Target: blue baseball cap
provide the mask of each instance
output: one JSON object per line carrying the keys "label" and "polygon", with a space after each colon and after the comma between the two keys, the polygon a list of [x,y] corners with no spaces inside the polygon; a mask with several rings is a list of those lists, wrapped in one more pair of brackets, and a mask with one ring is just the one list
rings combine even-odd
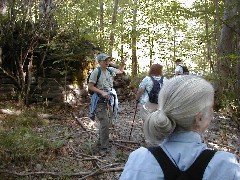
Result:
{"label": "blue baseball cap", "polygon": [[101,53],[97,55],[96,59],[99,61],[103,61],[109,58],[110,58],[112,57],[104,53]]}

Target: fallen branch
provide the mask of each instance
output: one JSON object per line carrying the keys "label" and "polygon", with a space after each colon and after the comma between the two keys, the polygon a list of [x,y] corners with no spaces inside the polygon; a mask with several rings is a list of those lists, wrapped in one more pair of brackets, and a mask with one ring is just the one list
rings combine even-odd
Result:
{"label": "fallen branch", "polygon": [[88,177],[90,177],[96,175],[102,174],[108,172],[116,172],[123,171],[123,167],[119,167],[115,168],[103,169],[105,168],[110,166],[110,167],[114,165],[115,164],[109,164],[111,165],[107,165],[103,167],[98,169],[90,174],[83,177],[77,180],[83,180],[87,178]]}
{"label": "fallen branch", "polygon": [[86,131],[87,129],[81,121],[80,118],[78,118],[76,114],[73,112],[72,114],[73,116],[77,121],[82,128]]}
{"label": "fallen branch", "polygon": [[21,111],[17,110],[18,111],[14,111],[9,109],[0,109],[0,113],[10,115],[20,115],[21,113]]}
{"label": "fallen branch", "polygon": [[23,177],[23,176],[40,175],[47,175],[56,176],[67,177],[80,176],[82,177],[78,180],[82,180],[88,177],[95,175],[97,175],[109,172],[118,172],[123,171],[123,167],[119,167],[113,168],[103,169],[109,167],[114,166],[114,164],[109,164],[111,165],[107,165],[98,169],[93,172],[81,172],[69,174],[60,173],[56,172],[46,172],[42,171],[38,172],[25,172],[27,173],[22,172],[18,172],[3,170],[5,171],[1,170],[0,169],[0,173],[10,174]]}
{"label": "fallen branch", "polygon": [[131,148],[127,146],[123,145],[113,142],[113,144],[117,145],[118,146],[123,147],[130,150],[134,151],[136,149]]}
{"label": "fallen branch", "polygon": [[[52,119],[56,119],[60,120],[62,119],[61,117],[57,115],[45,114],[33,113],[29,113],[29,116],[33,118],[43,119],[47,119],[51,120]],[[13,111],[15,110],[5,109],[0,109],[0,112],[1,114],[14,115],[18,116],[19,115],[23,112],[19,111],[21,110],[17,110]]]}
{"label": "fallen branch", "polygon": [[77,152],[72,146],[71,148],[76,155],[76,157],[83,158],[79,156],[84,156],[88,158],[81,159],[84,160],[96,160],[102,163],[104,163],[104,161],[103,161],[96,156],[91,156],[83,153]]}
{"label": "fallen branch", "polygon": [[119,140],[111,140],[109,141],[116,142],[126,143],[133,144],[141,144],[138,142],[133,141]]}

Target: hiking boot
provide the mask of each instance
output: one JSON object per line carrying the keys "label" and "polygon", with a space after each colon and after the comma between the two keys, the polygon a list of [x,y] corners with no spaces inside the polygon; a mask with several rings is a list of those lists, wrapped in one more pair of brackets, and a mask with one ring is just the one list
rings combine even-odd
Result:
{"label": "hiking boot", "polygon": [[94,121],[95,121],[95,115],[90,115],[89,118]]}

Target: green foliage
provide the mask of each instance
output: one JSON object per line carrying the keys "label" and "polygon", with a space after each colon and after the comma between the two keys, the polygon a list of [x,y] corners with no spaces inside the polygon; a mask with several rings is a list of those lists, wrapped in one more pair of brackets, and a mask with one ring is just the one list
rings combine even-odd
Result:
{"label": "green foliage", "polygon": [[128,154],[124,153],[123,151],[119,150],[118,152],[117,150],[116,158],[116,162],[121,163],[125,163],[127,158],[128,158]]}
{"label": "green foliage", "polygon": [[[234,92],[230,91],[226,91],[225,93],[218,97],[219,103],[220,106],[218,111],[219,111],[230,116],[231,117],[239,117],[239,113],[238,111],[240,107],[239,108],[238,100],[236,98],[236,94]],[[220,97],[222,98],[219,98]]]}
{"label": "green foliage", "polygon": [[46,124],[46,122],[44,120],[36,118],[30,116],[29,117],[27,113],[22,113],[24,114],[16,115],[11,115],[7,116],[7,118],[3,120],[2,125],[3,123],[3,126],[7,128],[16,127],[20,128],[21,127],[35,127]]}
{"label": "green foliage", "polygon": [[[47,18],[40,15],[38,2],[31,4],[21,0],[19,1],[9,1],[7,4],[7,11],[6,15],[1,15],[0,32],[0,42],[3,48],[4,56],[8,63],[3,63],[3,67],[19,64],[19,60],[24,57],[26,61],[29,57],[25,56],[33,39],[37,38],[36,47],[30,49],[34,51],[34,61],[46,68],[57,70],[61,76],[65,76],[69,72],[73,73],[79,84],[84,81],[87,72],[94,57],[94,50],[107,51],[109,48],[109,37],[111,32],[114,32],[114,51],[121,55],[124,52],[128,52],[131,48],[133,12],[133,1],[128,1],[120,0],[115,28],[112,30],[112,19],[114,2],[109,0],[104,1],[103,18],[103,32],[101,31],[99,1],[90,1],[85,0],[81,1],[52,1],[51,17]],[[222,25],[222,20],[224,9],[224,2],[219,0],[217,8],[213,1],[206,1],[196,0],[191,8],[187,8],[177,0],[139,0],[137,4],[138,15],[136,25],[138,62],[148,59],[154,62],[161,61],[165,66],[166,72],[165,76],[171,77],[175,58],[182,58],[191,69],[207,73],[210,71],[209,65],[211,59],[214,68],[217,60],[216,51],[218,45],[215,39],[220,39],[219,32]],[[132,77],[133,86],[137,87],[144,75],[141,74],[137,77]],[[11,71],[18,70],[18,66],[7,69]],[[19,74],[10,72],[16,76],[16,79],[20,82]],[[234,85],[230,85],[228,90],[235,90]],[[33,69],[34,73],[40,74],[40,70]],[[232,64],[229,72],[233,72],[234,64]],[[235,98],[231,94],[227,94],[231,100]],[[102,47],[102,49],[96,48],[96,46]],[[231,21],[235,21],[236,16]],[[235,83],[234,79],[231,83]]]}
{"label": "green foliage", "polygon": [[[1,158],[0,166],[7,167],[8,164],[21,165],[22,166],[41,161],[49,158],[55,154],[52,152],[57,152],[64,142],[59,140],[57,141],[51,141],[47,134],[43,133],[39,134],[39,130],[42,129],[42,130],[49,125],[49,121],[46,119],[38,119],[36,115],[32,112],[40,113],[38,108],[30,110],[25,107],[15,103],[11,102],[6,102],[4,103],[0,103],[0,108],[12,113],[15,113],[15,115],[8,115],[8,114],[0,116],[0,160]],[[21,111],[16,111],[16,109],[20,109],[21,107]]]}
{"label": "green foliage", "polygon": [[[231,116],[236,116],[239,112],[238,113],[239,106],[238,102],[236,97],[237,97],[236,91],[232,91],[229,89],[235,89],[235,87],[231,87],[236,84],[236,81],[235,76],[231,76],[231,74],[229,74],[229,77],[224,80],[224,81],[228,83],[229,88],[224,90],[221,94],[217,94],[220,92],[216,92],[215,95],[215,102],[217,102],[217,106],[218,106],[216,110],[223,112]],[[217,80],[218,82],[220,78],[219,75],[218,75],[214,73],[205,73],[203,76],[204,80],[205,79],[214,85]]]}
{"label": "green foliage", "polygon": [[44,156],[51,150],[58,148],[56,145],[43,137],[39,137],[39,135],[33,132],[31,129],[27,128],[19,128],[14,131],[10,132],[0,132],[0,158],[1,160],[0,165],[4,165],[8,162],[13,162],[13,160],[16,165],[19,164],[27,164],[31,162],[32,161],[37,161]]}
{"label": "green foliage", "polygon": [[138,89],[139,84],[140,84],[144,77],[148,75],[148,72],[142,72],[136,76],[131,76],[130,78],[130,82],[132,83],[130,83],[132,87],[135,87],[133,88]]}

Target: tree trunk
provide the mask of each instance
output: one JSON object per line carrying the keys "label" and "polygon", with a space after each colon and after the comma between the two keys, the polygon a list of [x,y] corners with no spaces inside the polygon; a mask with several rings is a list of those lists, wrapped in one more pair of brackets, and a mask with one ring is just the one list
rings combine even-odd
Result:
{"label": "tree trunk", "polygon": [[[123,31],[124,27],[124,23],[121,23],[121,36],[120,41],[121,45],[120,52],[120,59],[121,57],[120,62],[123,62],[124,58],[124,43],[125,45],[124,40],[124,29]],[[120,17],[122,22],[123,22],[124,14],[125,11],[123,9],[120,14],[122,16]]]}
{"label": "tree trunk", "polygon": [[[208,18],[207,13],[205,13],[205,29],[207,40],[207,61],[209,62],[210,66],[210,71],[212,71],[213,73],[214,69],[213,62],[212,63],[211,54],[211,42],[209,36],[209,27],[208,20],[209,22]],[[209,4],[208,6],[207,0],[205,0],[205,12],[208,12],[209,10],[208,11]]]}
{"label": "tree trunk", "polygon": [[31,18],[32,17],[32,13],[33,1],[31,0],[27,0],[22,3],[24,4],[23,7],[26,13],[25,14],[26,17]]}
{"label": "tree trunk", "polygon": [[25,97],[25,103],[27,107],[28,107],[30,103],[29,102],[29,98],[30,88],[32,80],[33,63],[33,52],[31,52],[31,57],[29,58],[29,62],[27,70],[27,74],[28,76],[26,88]]}
{"label": "tree trunk", "polygon": [[[236,23],[237,39],[238,43],[237,50],[238,59],[237,57],[237,86],[236,91],[238,103],[238,117],[240,117],[240,19],[239,17]],[[236,12],[239,16],[240,12],[240,4],[239,1],[236,7]]]}
{"label": "tree trunk", "polygon": [[[239,116],[240,114],[240,35],[238,38],[239,43],[238,41],[238,54],[237,69],[237,85],[236,92],[237,90],[236,95],[237,93],[238,107],[239,107],[238,110]],[[239,25],[240,27],[240,22]]]}
{"label": "tree trunk", "polygon": [[121,46],[120,51],[121,55],[120,53],[121,61],[122,63],[124,56],[124,36],[125,35],[121,34]]}
{"label": "tree trunk", "polygon": [[215,28],[215,48],[216,56],[215,61],[216,59],[216,65],[215,69],[216,69],[214,73],[214,86],[217,90],[218,88],[218,84],[219,86],[217,74],[219,71],[219,63],[218,59],[219,55],[219,47],[218,47],[220,44],[220,18],[219,13],[220,15],[219,10],[219,0],[214,0],[216,15],[215,16],[216,21]]}
{"label": "tree trunk", "polygon": [[99,15],[100,13],[99,17],[100,15],[100,46],[103,51],[104,47],[104,41],[105,43],[104,34],[104,14],[103,16],[104,12],[104,7],[103,9],[104,4],[102,0],[100,0],[99,3],[100,10]]}
{"label": "tree trunk", "polygon": [[[3,14],[3,17],[6,13],[6,0],[1,0],[0,3],[1,1],[0,12],[2,16]],[[2,63],[2,48],[0,45],[0,66]],[[2,34],[2,29],[0,29],[0,34]]]}
{"label": "tree trunk", "polygon": [[154,45],[154,41],[153,37],[150,37],[150,65],[149,63],[150,67],[151,67],[153,63],[153,55],[154,51],[153,53]]}
{"label": "tree trunk", "polygon": [[223,100],[223,94],[228,91],[229,91],[228,87],[228,77],[231,72],[230,68],[231,60],[230,56],[234,51],[234,42],[233,44],[234,36],[234,29],[235,25],[231,18],[236,14],[235,10],[233,7],[234,0],[227,0],[225,1],[224,18],[223,16],[224,23],[222,27],[220,42],[219,49],[219,58],[217,61],[217,67],[219,79],[217,83],[216,96],[217,97],[215,102],[217,109],[220,105],[220,100]]}
{"label": "tree trunk", "polygon": [[49,17],[51,9],[52,4],[52,0],[40,0],[40,5],[39,3],[40,9],[40,13],[43,17],[47,18],[45,17]]}
{"label": "tree trunk", "polygon": [[118,8],[119,1],[117,0],[115,0],[114,6],[114,10],[112,18],[111,32],[110,35],[109,50],[109,52],[108,52],[110,56],[112,56],[112,52],[114,43],[114,34],[116,21]]}
{"label": "tree trunk", "polygon": [[6,11],[6,0],[2,0],[0,1],[1,3],[0,10],[2,15],[5,15]]}
{"label": "tree trunk", "polygon": [[132,32],[132,76],[136,76],[138,74],[137,61],[137,51],[136,47],[137,41],[137,36],[136,25],[137,9],[137,0],[134,0],[134,6],[133,17]]}
{"label": "tree trunk", "polygon": [[154,40],[150,32],[150,30],[148,27],[148,43],[150,47],[149,50],[150,63],[149,61],[150,68],[152,66],[153,62],[153,54],[154,44],[153,46]]}

